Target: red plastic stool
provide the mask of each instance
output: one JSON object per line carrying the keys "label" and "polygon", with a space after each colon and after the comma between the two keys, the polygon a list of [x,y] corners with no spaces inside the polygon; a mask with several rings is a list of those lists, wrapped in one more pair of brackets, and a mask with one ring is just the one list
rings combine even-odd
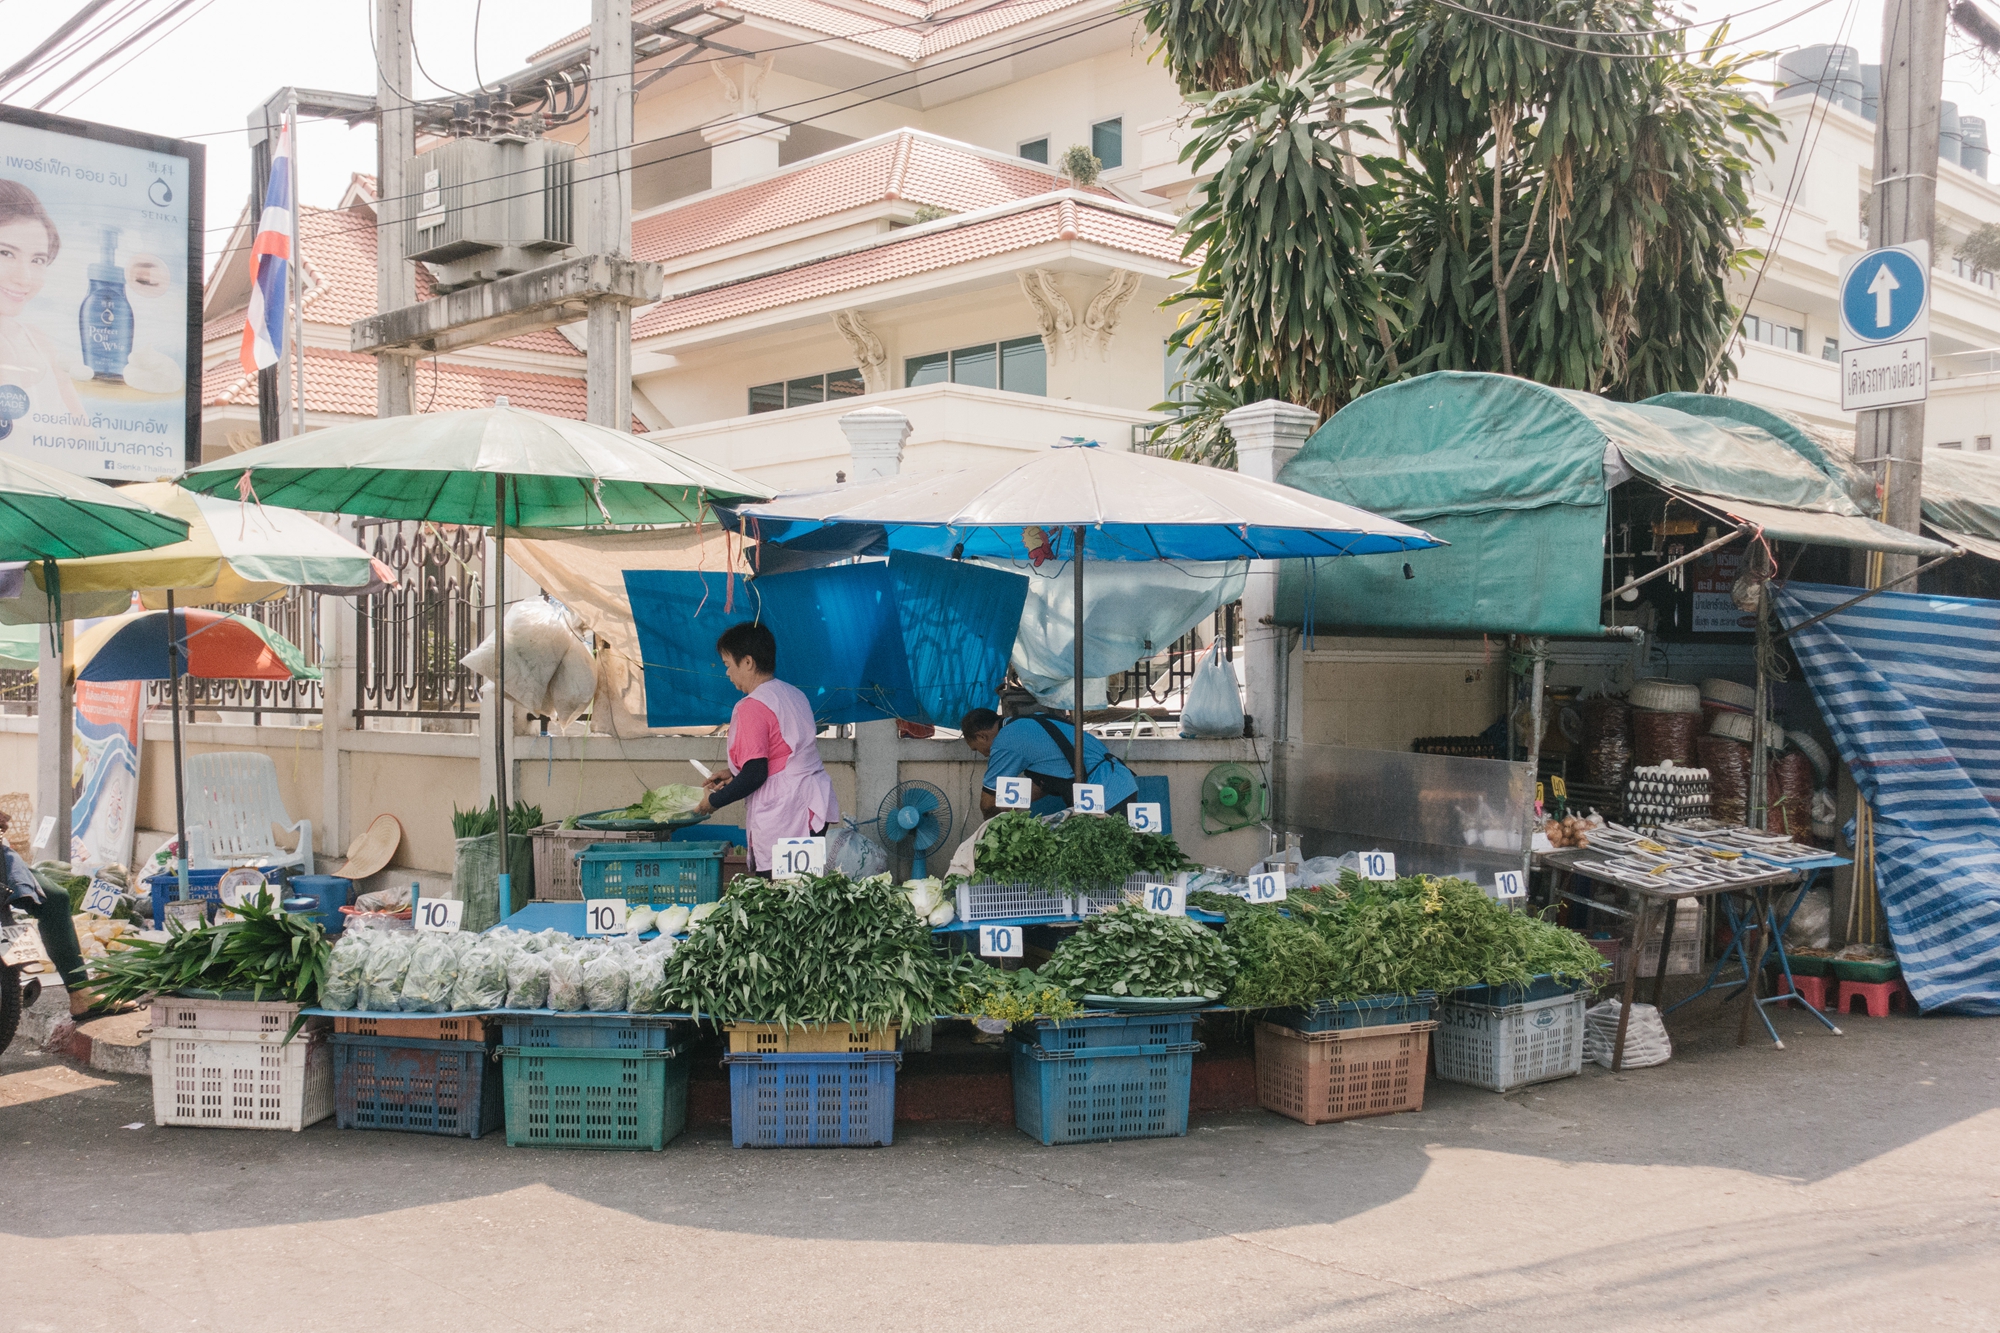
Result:
{"label": "red plastic stool", "polygon": [[[1815,1009],[1824,1012],[1828,1011],[1830,998],[1829,989],[1830,979],[1823,976],[1809,976],[1794,974],[1792,980],[1796,989],[1796,998]],[[1778,979],[1781,983],[1783,978],[1781,973]]]}
{"label": "red plastic stool", "polygon": [[1871,1017],[1887,1017],[1899,999],[1906,1010],[1914,1010],[1915,1006],[1904,980],[1896,979],[1877,983],[1869,983],[1843,980],[1839,982],[1838,997],[1838,1013],[1852,1013],[1852,1000],[1862,999],[1866,1014]]}

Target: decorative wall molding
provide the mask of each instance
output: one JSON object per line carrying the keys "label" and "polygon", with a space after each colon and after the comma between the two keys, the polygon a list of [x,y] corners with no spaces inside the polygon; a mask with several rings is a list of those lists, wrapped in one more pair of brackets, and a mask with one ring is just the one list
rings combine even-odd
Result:
{"label": "decorative wall molding", "polygon": [[1074,358],[1076,317],[1072,307],[1058,285],[1055,275],[1045,269],[1037,268],[1021,274],[1019,279],[1024,294],[1034,310],[1048,357],[1052,362],[1064,351]]}
{"label": "decorative wall molding", "polygon": [[850,347],[862,373],[865,393],[883,393],[892,387],[886,348],[877,334],[866,325],[860,311],[844,310],[833,314],[833,323]]}
{"label": "decorative wall molding", "polygon": [[1088,304],[1082,321],[1083,327],[1094,342],[1101,360],[1105,359],[1118,322],[1124,310],[1138,292],[1141,280],[1137,273],[1121,269],[1114,271],[1110,280]]}

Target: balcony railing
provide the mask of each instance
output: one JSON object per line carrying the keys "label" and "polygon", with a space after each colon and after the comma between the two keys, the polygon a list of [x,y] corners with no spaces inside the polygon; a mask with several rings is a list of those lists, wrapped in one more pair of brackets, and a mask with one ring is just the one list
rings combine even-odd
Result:
{"label": "balcony railing", "polygon": [[[255,681],[183,677],[178,686],[182,712],[191,720],[196,713],[249,714],[253,726],[262,724],[266,714],[299,720],[320,715],[323,710],[323,684],[318,680]],[[263,624],[299,648],[308,666],[320,665],[320,596],[295,589],[279,597],[259,603],[217,606],[209,609],[234,613]],[[169,704],[169,685],[165,681],[148,682],[147,704],[163,708]]]}
{"label": "balcony railing", "polygon": [[486,537],[482,529],[405,521],[362,520],[357,541],[398,576],[395,588],[357,603],[355,652],[357,725],[368,728],[371,719],[415,719],[467,727],[477,718],[478,676],[458,664],[485,636],[488,620],[483,600]]}

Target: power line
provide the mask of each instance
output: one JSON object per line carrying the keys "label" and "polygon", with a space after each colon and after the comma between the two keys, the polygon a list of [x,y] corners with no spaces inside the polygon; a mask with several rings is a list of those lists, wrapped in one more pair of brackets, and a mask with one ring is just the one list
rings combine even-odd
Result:
{"label": "power line", "polygon": [[135,61],[152,50],[211,7],[215,0],[202,0],[198,8],[189,13],[170,29],[162,33],[152,42],[106,73],[95,82],[68,99],[60,110],[66,111],[105,82],[128,67]]}
{"label": "power line", "polygon": [[24,98],[29,95],[28,90],[35,82],[58,71],[64,63],[84,52],[94,43],[114,31],[120,24],[140,10],[146,0],[127,0],[123,7],[107,16],[90,28],[80,32],[25,74],[16,92],[17,97]]}
{"label": "power line", "polygon": [[0,73],[0,89],[4,89],[37,63],[50,51],[59,45],[94,15],[109,4],[111,0],[88,0],[77,12],[60,25],[29,52]]}
{"label": "power line", "polygon": [[171,21],[198,0],[177,0],[163,14],[124,37],[96,56],[80,70],[36,103],[36,110],[46,107],[64,92],[131,46]]}
{"label": "power line", "polygon": [[[1451,0],[1427,0],[1432,3],[1486,22],[1513,36],[1556,50],[1598,58],[1640,60],[1657,60],[1685,52],[1670,50],[1630,51],[1602,50],[1551,40],[1509,25],[1522,23],[1539,29],[1549,26],[1474,9]],[[1711,41],[1703,50],[1712,50],[1740,44],[1785,26],[1828,4],[1832,0],[1815,0],[1804,8],[1775,23],[1751,33]],[[1650,34],[1601,30],[1554,28],[1580,38],[1622,39]],[[1726,17],[1716,23],[1726,23],[1731,20]],[[1687,31],[1668,29],[1660,32]]]}

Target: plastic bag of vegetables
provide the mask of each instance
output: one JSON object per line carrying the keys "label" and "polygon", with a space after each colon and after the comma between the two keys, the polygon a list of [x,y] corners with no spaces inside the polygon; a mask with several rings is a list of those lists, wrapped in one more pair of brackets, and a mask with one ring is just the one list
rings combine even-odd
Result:
{"label": "plastic bag of vegetables", "polygon": [[327,979],[321,990],[320,1003],[322,1007],[337,1010],[353,1010],[358,1007],[362,991],[364,974],[370,951],[370,932],[356,931],[343,934],[335,943],[331,951]]}
{"label": "plastic bag of vegetables", "polygon": [[548,1003],[552,969],[549,957],[542,953],[520,949],[507,961],[506,974],[507,984],[505,1006],[511,1009],[541,1009],[549,1007]]}
{"label": "plastic bag of vegetables", "polygon": [[368,951],[363,974],[360,1009],[373,1012],[393,1012],[399,1009],[404,980],[410,963],[416,937],[400,932],[378,932],[379,937]]}
{"label": "plastic bag of vegetables", "polygon": [[509,990],[507,956],[511,952],[483,942],[476,942],[460,957],[458,976],[452,989],[450,1009],[461,1012],[505,1007]]}
{"label": "plastic bag of vegetables", "polygon": [[665,997],[666,985],[665,965],[666,953],[649,948],[638,951],[631,959],[627,968],[627,1009],[633,1013],[661,1013],[668,1008]]}
{"label": "plastic bag of vegetables", "polygon": [[584,1009],[593,1012],[614,1012],[626,1009],[628,994],[630,954],[622,951],[605,951],[584,964],[582,974]]}
{"label": "plastic bag of vegetables", "polygon": [[549,954],[550,973],[548,995],[548,1008],[560,1012],[576,1012],[584,1009],[584,959],[579,952],[566,950]]}
{"label": "plastic bag of vegetables", "polygon": [[459,971],[457,953],[451,942],[451,935],[424,936],[413,950],[397,1007],[406,1012],[443,1012],[449,1010],[451,993]]}

